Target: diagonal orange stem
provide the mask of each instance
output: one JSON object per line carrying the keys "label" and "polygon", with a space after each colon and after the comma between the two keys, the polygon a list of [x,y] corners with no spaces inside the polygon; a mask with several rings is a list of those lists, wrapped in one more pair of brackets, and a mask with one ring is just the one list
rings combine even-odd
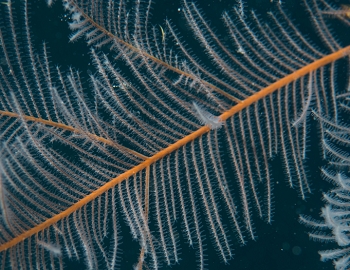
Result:
{"label": "diagonal orange stem", "polygon": [[[208,126],[204,126],[174,143],[151,157],[147,159],[140,164],[112,179],[107,183],[98,189],[88,195],[70,207],[42,223],[25,232],[0,246],[0,251],[5,250],[19,243],[25,239],[43,230],[56,223],[60,220],[68,216],[93,200],[118,184],[140,171],[148,167],[157,161],[211,130]],[[283,78],[254,94],[225,112],[219,118],[224,121],[235,114],[240,111],[286,85],[309,73],[350,54],[350,45],[340,50],[324,57],[302,68]],[[27,117],[27,120],[35,121],[33,117]],[[56,127],[60,127],[65,125],[56,123]],[[41,120],[42,123],[50,122],[46,120]],[[73,131],[75,128],[70,127]],[[50,125],[54,125],[51,122]]]}

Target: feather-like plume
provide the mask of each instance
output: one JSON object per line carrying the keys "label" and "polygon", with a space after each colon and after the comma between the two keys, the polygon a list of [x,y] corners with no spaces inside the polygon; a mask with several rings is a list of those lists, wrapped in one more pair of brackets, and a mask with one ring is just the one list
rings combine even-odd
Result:
{"label": "feather-like plume", "polygon": [[[254,223],[257,218],[272,223],[274,208],[273,177],[271,159],[277,156],[281,158],[289,186],[295,188],[304,200],[311,191],[308,174],[308,139],[313,125],[309,110],[329,121],[318,121],[325,154],[332,154],[334,163],[348,162],[348,155],[332,143],[331,135],[340,140],[348,139],[344,132],[335,132],[340,109],[336,99],[348,97],[343,88],[337,89],[338,73],[348,72],[350,47],[344,36],[338,37],[330,30],[340,20],[345,30],[349,25],[348,16],[323,0],[305,0],[303,6],[315,27],[320,39],[309,41],[310,28],[299,30],[285,12],[282,3],[275,3],[265,19],[240,0],[234,10],[221,14],[225,32],[213,29],[198,5],[185,0],[180,11],[193,35],[181,35],[175,22],[166,20],[162,27],[152,15],[152,1],[136,1],[133,6],[125,0],[62,0],[71,33],[68,39],[72,42],[85,38],[91,62],[87,74],[74,68],[53,67],[47,45],[36,46],[35,32],[29,14],[30,7],[35,8],[31,0],[7,2],[1,6],[0,49],[0,211],[0,263],[2,268],[22,269],[43,268],[63,268],[66,258],[83,261],[86,269],[130,268],[126,252],[130,244],[140,252],[133,262],[136,268],[162,268],[180,263],[186,242],[195,250],[198,268],[203,269],[211,263],[205,250],[212,247],[224,263],[229,264],[236,243],[243,245],[258,238]],[[331,228],[333,233],[322,238],[335,240],[344,246],[348,245],[348,231],[338,222],[344,213],[330,206],[323,212],[324,223],[304,218],[303,222],[318,228]],[[341,204],[347,199],[328,196],[329,204]],[[54,8],[53,1],[46,2]],[[345,264],[342,258],[337,264]]]}

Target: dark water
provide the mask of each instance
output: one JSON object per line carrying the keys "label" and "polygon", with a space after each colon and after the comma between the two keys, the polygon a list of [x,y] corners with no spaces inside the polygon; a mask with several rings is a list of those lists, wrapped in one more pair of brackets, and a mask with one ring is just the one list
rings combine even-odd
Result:
{"label": "dark water", "polygon": [[[315,243],[309,240],[307,233],[308,229],[298,222],[299,214],[309,214],[317,217],[323,204],[321,200],[322,192],[327,191],[331,186],[320,177],[320,167],[326,164],[320,157],[320,151],[317,141],[317,132],[315,128],[310,134],[309,141],[310,148],[309,159],[306,163],[313,192],[307,200],[302,200],[296,191],[288,187],[286,177],[282,169],[282,162],[278,156],[271,161],[273,170],[274,188],[274,222],[270,225],[258,219],[254,220],[256,232],[258,236],[258,241],[250,241],[243,247],[235,244],[234,257],[227,266],[221,262],[215,249],[211,244],[211,241],[207,241],[206,249],[208,269],[282,269],[286,270],[303,269],[334,269],[330,262],[322,263],[319,259],[318,250],[329,249],[333,245],[320,243]],[[82,76],[94,71],[89,59],[88,50],[83,39],[67,45],[69,32],[66,22],[67,18],[59,2],[49,9],[41,1],[31,5],[32,29],[35,44],[40,45],[45,39],[48,43],[52,63],[60,66],[64,70],[72,66],[82,71]],[[170,18],[190,47],[195,44],[191,34],[181,14],[181,5],[179,1],[165,0],[155,0],[153,6],[152,24],[165,26],[164,19]],[[229,42],[225,33],[220,16],[223,10],[230,10],[235,1],[223,1],[203,0],[198,2],[210,24],[220,35],[225,42]],[[282,1],[296,25],[303,25],[303,30],[316,45],[323,46],[315,39],[315,35],[304,13],[299,12],[303,8],[298,1]],[[137,243],[131,242],[129,246],[130,235],[123,235],[123,251],[122,258],[128,258],[126,264],[122,264],[122,269],[130,269],[133,264],[137,262],[139,251]],[[183,244],[181,252],[182,263],[171,268],[175,269],[195,269],[197,265],[195,251]],[[263,18],[268,10],[273,10],[274,3],[269,0],[256,0],[254,1],[247,1],[246,10],[253,9]],[[67,261],[67,269],[84,269],[83,264]],[[336,34],[341,33],[341,25],[334,30]]]}

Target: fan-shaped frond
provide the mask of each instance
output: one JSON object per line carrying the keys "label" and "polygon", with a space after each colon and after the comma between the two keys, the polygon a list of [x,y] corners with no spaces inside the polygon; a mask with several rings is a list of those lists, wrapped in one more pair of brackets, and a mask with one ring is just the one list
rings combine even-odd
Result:
{"label": "fan-shaped frond", "polygon": [[[270,161],[277,154],[282,157],[289,185],[297,188],[302,198],[311,191],[306,172],[306,164],[311,110],[332,120],[338,116],[336,100],[344,92],[337,88],[337,72],[347,71],[350,46],[346,47],[332,35],[329,19],[339,18],[347,25],[346,15],[323,1],[305,1],[304,6],[322,41],[319,49],[299,31],[278,3],[267,22],[254,12],[244,9],[242,2],[230,13],[223,13],[222,18],[226,31],[226,41],[213,29],[196,4],[184,1],[182,13],[197,42],[197,47],[189,48],[173,22],[167,20],[164,29],[152,25],[151,2],[136,1],[133,7],[125,1],[85,1],[63,0],[63,5],[70,18],[71,42],[83,37],[90,48],[91,61],[94,71],[89,73],[87,83],[74,67],[64,71],[50,63],[46,44],[38,51],[33,45],[28,14],[29,4],[24,0],[21,8],[9,1],[2,7],[3,21],[0,30],[1,65],[0,70],[0,115],[1,119],[0,204],[1,210],[0,237],[1,263],[14,269],[31,268],[63,268],[63,257],[83,259],[88,269],[117,268],[121,252],[121,231],[129,230],[139,244],[140,252],[137,268],[147,265],[156,269],[164,265],[172,265],[180,262],[182,237],[197,251],[198,266],[202,269],[206,266],[205,249],[208,237],[223,262],[228,263],[233,256],[233,242],[246,244],[249,239],[257,239],[253,221],[258,216],[270,223],[273,218],[273,182]],[[327,139],[324,121],[319,121],[323,141]],[[342,154],[331,146],[324,151]],[[23,37],[18,34],[22,28],[25,32]],[[336,60],[347,59],[338,65]],[[182,226],[182,234],[177,233]]]}

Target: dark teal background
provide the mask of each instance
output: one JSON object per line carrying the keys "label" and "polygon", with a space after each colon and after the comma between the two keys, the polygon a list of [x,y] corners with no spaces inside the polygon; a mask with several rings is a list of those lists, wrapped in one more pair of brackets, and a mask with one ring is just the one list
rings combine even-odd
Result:
{"label": "dark teal background", "polygon": [[[211,245],[211,240],[207,239],[206,249],[208,269],[267,269],[271,270],[324,269],[334,269],[330,262],[321,263],[319,259],[318,250],[330,249],[334,245],[313,242],[309,240],[307,233],[309,229],[298,223],[299,214],[305,214],[317,217],[323,204],[321,200],[322,194],[331,186],[320,177],[320,167],[326,165],[320,158],[320,149],[317,142],[317,131],[315,127],[309,137],[310,152],[307,163],[313,194],[305,201],[298,197],[297,191],[290,189],[287,185],[287,180],[282,168],[282,163],[278,156],[272,160],[273,178],[275,182],[274,189],[274,222],[270,225],[258,219],[254,219],[258,241],[249,241],[247,245],[242,247],[235,243],[234,257],[228,266],[222,263]],[[62,70],[67,70],[70,66],[82,71],[82,78],[88,78],[88,72],[95,72],[89,58],[89,51],[83,39],[73,43],[68,43],[68,36],[70,32],[67,25],[67,18],[59,1],[51,8],[47,8],[43,1],[35,1],[31,5],[31,21],[33,37],[33,41],[39,52],[43,41],[48,42],[48,49],[52,64],[60,66]],[[181,14],[178,10],[182,7],[179,1],[155,0],[153,6],[152,24],[165,26],[164,19],[169,18],[181,33],[183,40],[195,51],[198,47]],[[211,25],[225,42],[229,43],[220,16],[224,10],[230,10],[236,1],[203,0],[197,2]],[[322,46],[317,39],[302,9],[301,1],[286,0],[282,2],[295,24],[303,26],[303,30],[316,46]],[[131,269],[132,265],[137,262],[139,253],[138,244],[132,241],[128,230],[124,230],[121,269]],[[195,269],[197,265],[195,251],[183,243],[181,253],[182,260],[179,265],[174,265],[171,269]],[[272,9],[275,4],[268,0],[247,1],[246,10],[255,9],[262,17],[266,16],[266,12]],[[84,263],[66,261],[67,269],[84,269]],[[340,40],[350,31],[342,28],[343,24],[334,30],[336,34],[343,33]],[[293,250],[300,250],[299,254],[294,254]],[[86,79],[85,86],[90,87]],[[335,5],[341,1],[334,1]]]}

